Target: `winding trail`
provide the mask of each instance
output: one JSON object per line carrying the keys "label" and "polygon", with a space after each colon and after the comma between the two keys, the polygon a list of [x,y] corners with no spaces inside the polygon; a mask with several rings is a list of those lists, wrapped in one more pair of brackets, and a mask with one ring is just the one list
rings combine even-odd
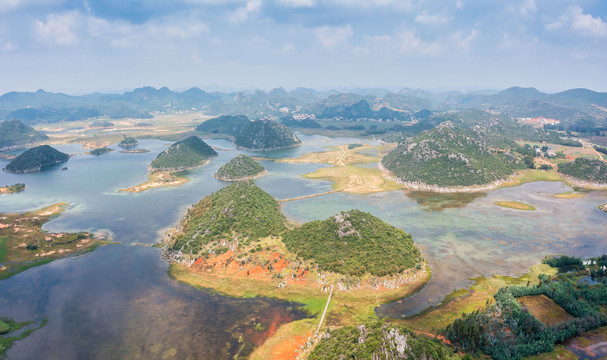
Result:
{"label": "winding trail", "polygon": [[328,194],[342,191],[342,189],[335,189],[337,190],[333,190],[321,193],[308,195],[293,198],[285,199],[280,200],[281,203],[309,198],[320,196]]}

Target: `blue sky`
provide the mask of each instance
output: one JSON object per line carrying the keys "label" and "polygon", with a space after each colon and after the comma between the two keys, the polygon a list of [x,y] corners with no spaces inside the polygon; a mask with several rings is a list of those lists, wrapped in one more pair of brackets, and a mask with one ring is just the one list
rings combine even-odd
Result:
{"label": "blue sky", "polygon": [[39,89],[77,93],[96,91],[115,91],[147,85],[184,89],[192,86],[238,88],[306,87],[321,88],[369,87],[443,89],[501,89],[516,85],[533,86],[550,93],[578,86],[607,92],[607,0],[574,1],[554,0],[455,0],[451,1],[419,0],[76,0],[0,0],[0,94],[11,90],[32,91]]}

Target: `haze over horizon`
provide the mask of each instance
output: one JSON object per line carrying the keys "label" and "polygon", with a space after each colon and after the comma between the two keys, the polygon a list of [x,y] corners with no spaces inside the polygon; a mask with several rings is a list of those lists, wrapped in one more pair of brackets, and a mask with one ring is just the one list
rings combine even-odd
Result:
{"label": "haze over horizon", "polygon": [[205,90],[306,87],[319,89],[363,87],[477,90],[484,89],[502,90],[512,86],[533,87],[549,93],[582,87],[597,91],[607,90],[607,4],[598,0],[519,0],[505,4],[499,1],[293,0],[180,0],[171,2],[136,0],[127,1],[75,0],[9,0],[0,3],[0,65],[3,70],[0,85],[0,92],[44,90],[80,94],[96,91],[112,92],[144,86],[167,87],[178,90],[196,86]]}

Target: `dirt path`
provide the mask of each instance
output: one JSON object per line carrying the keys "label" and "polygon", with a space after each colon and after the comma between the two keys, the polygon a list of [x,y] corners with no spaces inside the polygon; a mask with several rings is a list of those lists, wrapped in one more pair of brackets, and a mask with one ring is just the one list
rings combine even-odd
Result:
{"label": "dirt path", "polygon": [[285,202],[298,200],[315,197],[324,195],[337,192],[342,191],[342,189],[335,189],[337,190],[333,190],[321,193],[315,194],[292,198],[280,200],[281,203]]}
{"label": "dirt path", "polygon": [[342,152],[342,154],[340,158],[338,159],[337,164],[339,166],[345,167],[345,164],[343,163],[343,159],[347,153],[343,145],[339,147]]}
{"label": "dirt path", "polygon": [[318,335],[318,333],[320,330],[324,321],[325,316],[331,299],[333,290],[334,289],[334,285],[332,285],[329,296],[327,300],[326,305],[325,307],[322,315],[315,335]]}

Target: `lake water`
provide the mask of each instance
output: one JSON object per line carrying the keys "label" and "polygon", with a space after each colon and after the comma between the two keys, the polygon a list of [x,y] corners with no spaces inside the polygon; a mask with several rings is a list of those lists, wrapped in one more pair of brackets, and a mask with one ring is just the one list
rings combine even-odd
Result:
{"label": "lake water", "polygon": [[[0,316],[8,316],[20,321],[48,318],[48,324],[11,348],[8,353],[10,359],[31,359],[43,355],[48,359],[166,358],[229,359],[238,353],[244,355],[255,345],[259,345],[268,334],[264,329],[305,316],[291,304],[268,299],[235,299],[197,290],[167,277],[168,264],[160,259],[160,249],[133,244],[153,244],[160,240],[164,231],[177,222],[187,207],[227,184],[213,178],[213,172],[240,152],[227,140],[215,139],[207,142],[221,151],[208,165],[190,172],[191,181],[182,186],[155,189],[140,193],[117,193],[119,189],[139,184],[147,179],[147,165],[171,142],[143,139],[138,147],[148,149],[149,153],[126,154],[116,151],[97,157],[86,155],[79,145],[56,146],[61,151],[81,154],[72,157],[66,164],[45,172],[26,174],[0,173],[0,185],[24,182],[28,186],[23,193],[0,196],[0,212],[28,211],[58,202],[69,202],[70,208],[45,226],[48,231],[97,231],[109,233],[120,244],[105,246],[91,253],[61,260],[22,273],[0,282]],[[550,195],[570,189],[561,184],[543,182],[489,192],[484,196],[430,196],[399,191],[367,195],[337,193],[284,203],[283,211],[289,219],[301,222],[326,218],[338,212],[355,208],[367,211],[412,234],[414,240],[423,250],[432,268],[433,278],[420,293],[398,302],[382,306],[377,312],[381,315],[400,316],[413,314],[439,301],[453,289],[465,286],[469,278],[483,274],[518,274],[548,254],[595,256],[607,252],[607,243],[604,239],[607,216],[596,207],[607,201],[607,192],[592,192],[578,199],[558,199]],[[300,176],[326,164],[289,164],[263,161],[269,175],[254,181],[264,190],[282,200],[331,190],[331,182],[305,179]],[[277,151],[245,154],[275,158],[294,157],[313,151],[325,151],[326,146],[361,142],[356,139],[331,139],[319,136],[300,136],[304,142],[300,147]],[[538,210],[527,212],[498,207],[492,203],[499,200],[516,200],[534,205]],[[1,160],[0,168],[8,162]]]}

